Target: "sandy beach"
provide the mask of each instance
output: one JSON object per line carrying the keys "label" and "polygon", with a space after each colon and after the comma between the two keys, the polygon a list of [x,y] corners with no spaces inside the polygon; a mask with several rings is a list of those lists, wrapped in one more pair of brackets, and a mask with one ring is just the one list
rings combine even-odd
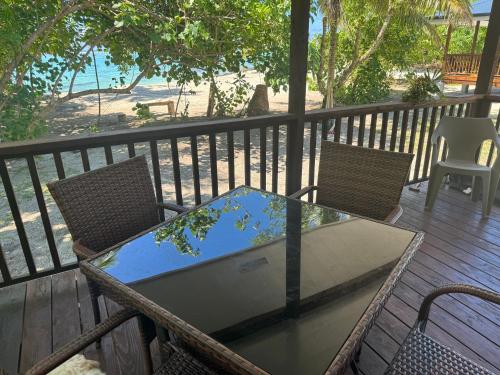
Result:
{"label": "sandy beach", "polygon": [[[97,123],[98,107],[98,98],[96,94],[74,99],[59,106],[50,117],[49,123],[48,136],[78,134],[97,130],[102,131],[132,127],[139,127],[144,125],[144,121],[137,118],[136,114],[132,109],[137,103],[146,104],[163,101],[172,100],[177,104],[180,88],[174,82],[158,84],[139,85],[129,94],[105,94],[101,96],[101,121],[98,128],[93,127]],[[197,86],[192,85],[184,89],[185,94],[180,97],[178,108],[179,114],[187,109],[189,119],[198,119],[206,116],[209,92],[209,85],[206,81]],[[283,90],[275,94],[269,87],[268,94],[271,113],[287,112],[288,103],[288,92]],[[306,106],[307,110],[320,108],[322,100],[321,93],[314,91],[308,91]],[[253,70],[245,71],[245,79],[254,87],[258,84],[265,84],[263,75]],[[170,120],[167,105],[151,107],[151,111],[158,120]],[[217,77],[222,90],[228,90],[233,84],[236,74],[230,74]],[[126,116],[125,122],[118,122],[118,117],[121,113]]]}

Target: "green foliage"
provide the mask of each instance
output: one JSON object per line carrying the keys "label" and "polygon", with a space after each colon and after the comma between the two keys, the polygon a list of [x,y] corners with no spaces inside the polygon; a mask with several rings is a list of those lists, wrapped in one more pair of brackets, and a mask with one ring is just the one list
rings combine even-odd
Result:
{"label": "green foliage", "polygon": [[[222,91],[218,86],[215,95],[217,99],[215,107],[215,115],[219,117],[230,116],[240,116],[244,114],[249,98],[249,91],[253,88],[245,79],[245,77],[240,71],[233,82],[231,82],[231,87],[226,91]],[[237,112],[238,107],[241,109]]]}
{"label": "green foliage", "polygon": [[363,104],[376,102],[387,97],[390,93],[390,86],[387,73],[377,58],[373,58],[357,69],[353,78],[347,85],[338,89],[337,92],[336,100],[344,104]]}
{"label": "green foliage", "polygon": [[408,85],[408,89],[402,94],[402,100],[406,102],[420,102],[428,100],[432,98],[432,95],[439,94],[441,91],[436,83],[437,77],[434,79],[428,71],[424,76],[418,76],[414,74],[410,74],[407,78]]}
{"label": "green foliage", "polygon": [[[28,87],[14,88],[9,84],[6,95],[11,95],[9,102],[0,112],[0,141],[12,141],[36,138],[46,132],[46,121],[40,116],[40,100],[39,95]],[[0,94],[0,100],[2,99]]]}
{"label": "green foliage", "polygon": [[135,112],[139,119],[146,120],[148,120],[154,118],[154,116],[151,112],[149,106],[141,103],[137,102],[135,106],[131,109]]}

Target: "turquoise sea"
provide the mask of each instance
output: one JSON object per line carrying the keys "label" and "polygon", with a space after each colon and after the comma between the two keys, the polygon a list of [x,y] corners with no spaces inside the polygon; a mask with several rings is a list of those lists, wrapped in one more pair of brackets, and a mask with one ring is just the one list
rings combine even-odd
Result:
{"label": "turquoise sea", "polygon": [[[116,65],[105,65],[105,52],[97,52],[96,57],[97,69],[99,73],[100,88],[106,88],[113,87],[117,84],[113,79],[119,80],[120,75],[122,75]],[[87,68],[86,72],[81,72],[78,74],[74,85],[73,92],[97,88],[94,68],[91,66]],[[310,38],[314,35],[320,33],[322,26],[320,16],[310,20]],[[132,68],[130,71],[123,75],[125,80],[126,86],[132,82],[139,72],[138,68]],[[164,78],[155,76],[150,79],[144,79],[139,83],[142,85],[156,84],[165,82]],[[72,74],[68,73],[61,82],[63,85],[62,91],[67,92]]]}

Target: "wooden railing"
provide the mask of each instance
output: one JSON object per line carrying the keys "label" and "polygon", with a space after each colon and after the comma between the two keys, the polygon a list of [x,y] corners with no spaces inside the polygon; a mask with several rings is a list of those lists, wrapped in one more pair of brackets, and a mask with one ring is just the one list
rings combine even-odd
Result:
{"label": "wooden railing", "polygon": [[[477,79],[477,76],[481,59],[481,54],[450,54],[445,56],[443,67],[443,81],[446,83],[475,84]],[[497,61],[495,73],[493,79],[493,85],[500,88],[500,61]]]}
{"label": "wooden railing", "polygon": [[481,58],[481,54],[449,54],[445,56],[443,73],[473,73],[477,74],[479,67]]}
{"label": "wooden railing", "polygon": [[[168,200],[187,205],[198,204],[209,198],[241,184],[250,185],[281,193],[285,193],[285,180],[297,172],[287,169],[286,141],[291,126],[297,126],[296,117],[290,113],[249,118],[196,122],[180,124],[161,124],[144,128],[110,132],[99,134],[0,144],[0,174],[11,220],[0,224],[0,258],[1,286],[61,271],[75,266],[75,260],[71,253],[70,240],[59,213],[45,188],[46,182],[57,178],[61,179],[139,154],[147,154],[158,201]],[[304,131],[304,150],[291,150],[301,156],[303,162],[302,185],[312,184],[316,181],[320,150],[320,140],[325,139],[366,147],[414,153],[415,157],[408,183],[422,181],[428,178],[430,166],[430,136],[442,115],[467,116],[473,103],[485,98],[479,95],[444,99],[421,104],[393,103],[346,107],[306,112],[306,123]],[[30,244],[30,238],[36,235],[43,239],[44,244]],[[34,208],[24,209],[25,200],[33,200]],[[447,155],[444,141],[440,151],[443,158]],[[18,175],[26,172],[26,178],[21,183]],[[6,241],[4,235],[10,231],[10,240]],[[25,267],[15,267],[16,263],[25,263]],[[77,160],[78,170],[73,166]],[[486,162],[491,164],[491,155]]]}

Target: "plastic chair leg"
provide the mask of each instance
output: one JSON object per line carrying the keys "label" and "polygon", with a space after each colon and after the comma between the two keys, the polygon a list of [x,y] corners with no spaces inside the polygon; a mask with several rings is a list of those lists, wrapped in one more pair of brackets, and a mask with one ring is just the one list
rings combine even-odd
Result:
{"label": "plastic chair leg", "polygon": [[483,176],[482,179],[482,211],[483,217],[487,217],[489,214],[489,209],[488,205],[489,201],[490,178],[490,176]]}
{"label": "plastic chair leg", "polygon": [[433,168],[430,175],[428,189],[426,197],[425,207],[427,210],[431,210],[436,198],[443,179],[446,173],[446,172],[438,168]]}
{"label": "plastic chair leg", "polygon": [[490,212],[495,200],[496,193],[498,189],[500,177],[500,173],[499,173],[494,170],[493,169],[490,179],[490,185],[488,197],[487,202],[487,213],[489,216]]}

